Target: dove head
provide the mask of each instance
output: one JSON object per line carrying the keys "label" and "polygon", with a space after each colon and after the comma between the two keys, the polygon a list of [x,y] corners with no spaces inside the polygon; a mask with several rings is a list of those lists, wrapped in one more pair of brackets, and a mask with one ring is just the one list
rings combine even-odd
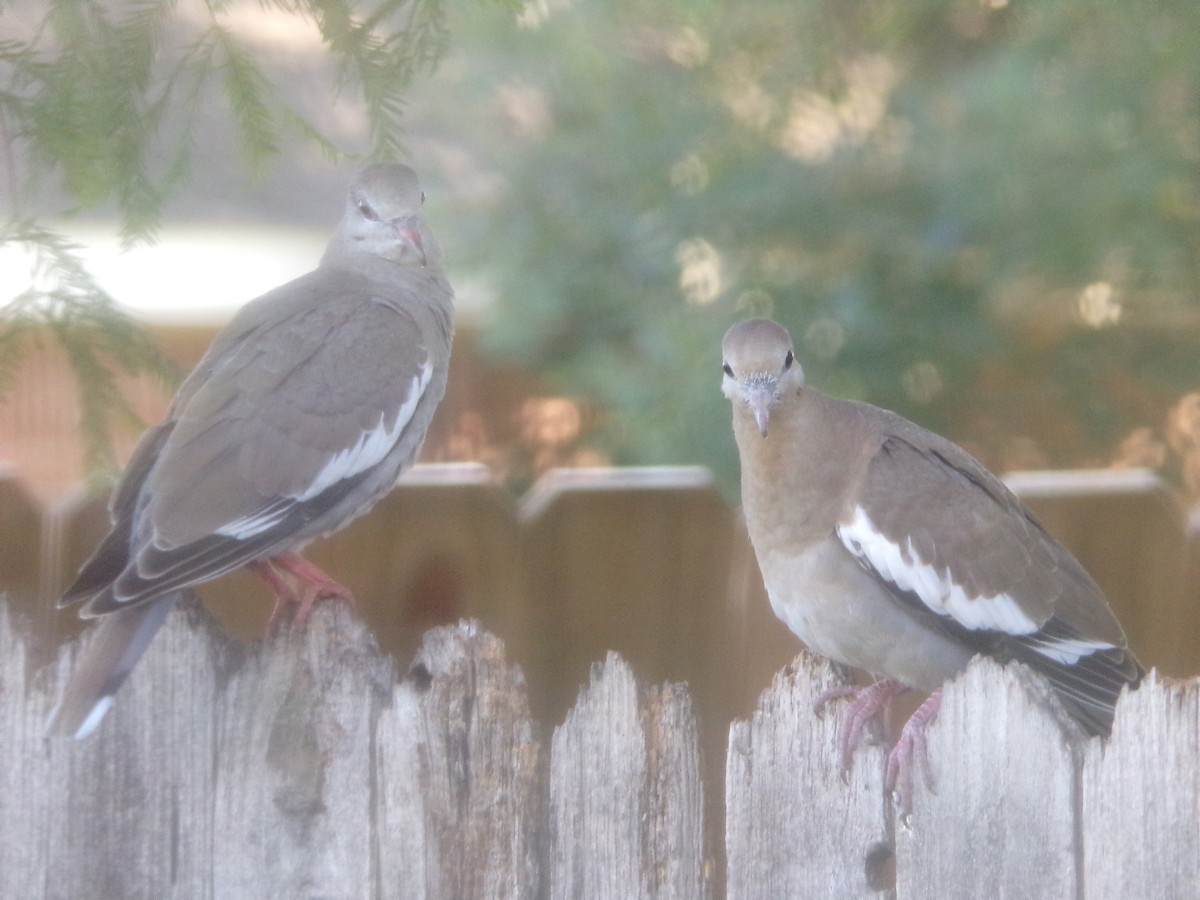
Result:
{"label": "dove head", "polygon": [[415,172],[406,165],[378,163],[366,166],[358,175],[351,186],[344,215],[334,240],[350,253],[365,253],[403,264],[425,267],[435,247],[422,211],[424,195]]}
{"label": "dove head", "polygon": [[722,392],[733,402],[736,414],[739,404],[750,414],[763,438],[767,435],[773,410],[782,398],[801,389],[804,383],[802,368],[796,361],[792,341],[787,330],[776,322],[765,319],[751,319],[736,324],[727,331],[722,342],[723,366]]}

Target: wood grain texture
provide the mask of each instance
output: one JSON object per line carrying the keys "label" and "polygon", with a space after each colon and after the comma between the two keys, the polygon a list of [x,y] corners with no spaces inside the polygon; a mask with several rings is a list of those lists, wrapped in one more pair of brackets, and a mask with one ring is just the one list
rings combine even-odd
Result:
{"label": "wood grain texture", "polygon": [[1086,896],[1093,898],[1122,897],[1200,898],[1200,680],[1176,681],[1151,672],[1140,689],[1121,698],[1114,734],[1107,744],[1093,743],[1087,749],[1084,763],[1082,823]]}
{"label": "wood grain texture", "polygon": [[704,897],[702,817],[703,802],[695,721],[687,693],[671,687],[642,692],[629,665],[613,654],[593,668],[591,681],[552,738],[549,779],[551,852],[548,896],[565,900],[674,897],[683,900]]}
{"label": "wood grain texture", "polygon": [[828,663],[804,653],[775,677],[750,721],[734,723],[730,731],[726,784],[727,896],[732,900],[792,897],[875,897],[888,880],[891,842],[882,785],[884,757],[881,746],[865,743],[856,753],[850,773],[843,778],[837,741],[839,710],[836,700],[820,716],[813,705],[823,690],[842,683]]}
{"label": "wood grain texture", "polygon": [[[44,840],[44,846],[29,849],[32,858],[48,863],[37,878],[43,893],[1,892],[6,896],[80,897],[84,896],[181,898],[211,895],[214,885],[214,839],[217,823],[213,802],[217,779],[217,673],[226,671],[235,649],[211,633],[206,618],[189,611],[173,615],[144,659],[137,678],[128,682],[119,702],[91,741],[47,740],[42,736],[46,716],[69,673],[74,654],[67,654],[30,699],[19,747],[5,749],[3,758],[37,760],[31,768],[41,799],[30,815],[8,819],[6,807],[4,835],[20,834],[22,821]],[[12,869],[4,864],[4,878]]]}
{"label": "wood grain texture", "polygon": [[380,877],[378,896],[402,898],[492,898],[517,900],[537,896],[542,879],[541,847],[544,843],[544,753],[539,731],[531,719],[522,673],[506,662],[502,643],[473,622],[429,632],[408,676],[396,687],[395,700],[379,721],[376,814]]}
{"label": "wood grain texture", "polygon": [[349,898],[372,896],[375,881],[370,798],[374,785],[375,721],[391,693],[392,663],[378,654],[367,630],[342,603],[321,604],[302,633],[290,628],[256,646],[221,691],[217,720],[214,858],[221,861],[214,874],[215,896],[299,896]]}
{"label": "wood grain texture", "polygon": [[1077,828],[1079,732],[1066,717],[1044,681],[1018,665],[1002,666],[987,658],[976,658],[965,672],[946,686],[937,719],[928,727],[928,755],[934,779],[933,792],[917,779],[913,813],[907,825],[897,824],[897,896],[903,900],[930,897],[1057,898],[1076,897],[1079,848]]}
{"label": "wood grain texture", "polygon": [[0,757],[4,762],[0,767],[0,897],[53,896],[47,891],[50,874],[62,855],[59,844],[51,842],[51,822],[69,815],[67,786],[61,785],[63,765],[41,735],[55,699],[55,692],[70,662],[69,654],[63,654],[57,665],[36,672],[30,661],[24,638],[16,630],[7,596],[0,592]]}

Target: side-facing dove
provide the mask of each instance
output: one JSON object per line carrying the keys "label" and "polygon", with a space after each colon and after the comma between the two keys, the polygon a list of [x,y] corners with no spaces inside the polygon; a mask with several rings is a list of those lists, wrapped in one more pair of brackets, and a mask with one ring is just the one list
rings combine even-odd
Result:
{"label": "side-facing dove", "polygon": [[371,164],[352,183],[343,217],[316,269],[247,303],[221,332],[175,396],[164,421],[145,433],[111,496],[112,529],[62,598],[61,605],[84,603],[82,615],[100,620],[66,691],[48,723],[48,734],[83,737],[93,731],[183,590],[246,565],[262,577],[276,596],[275,617],[287,605],[296,605],[296,621],[302,623],[317,600],[338,597],[353,600],[348,590],[296,554],[312,539],[334,532],[371,508],[415,460],[446,385],[453,329],[453,293],[422,209],[424,196],[415,173],[402,164]]}

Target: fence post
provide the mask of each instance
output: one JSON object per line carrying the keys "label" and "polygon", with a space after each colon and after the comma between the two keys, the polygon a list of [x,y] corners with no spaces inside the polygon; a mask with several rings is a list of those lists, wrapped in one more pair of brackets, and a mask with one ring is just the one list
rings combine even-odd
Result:
{"label": "fence post", "polygon": [[520,898],[540,896],[546,847],[544,767],[546,760],[541,731],[532,721],[523,675],[505,657],[503,644],[472,621],[428,633],[408,675],[396,688],[393,703],[383,711],[378,724],[378,761],[374,827],[379,873],[378,896],[400,900],[458,900],[462,898]]}
{"label": "fence post", "polygon": [[7,598],[12,623],[22,631],[26,639],[25,652],[33,666],[42,666],[53,658],[62,639],[53,624],[57,617],[52,601],[46,596],[47,586],[55,578],[46,553],[47,523],[52,520],[15,474],[0,467],[0,598]]}
{"label": "fence post", "polygon": [[31,880],[3,896],[38,896],[30,885],[41,885],[42,896],[52,898],[149,896],[167,898],[222,895],[213,891],[214,805],[219,779],[229,774],[218,751],[218,728],[214,712],[218,671],[229,671],[223,654],[229,645],[193,613],[173,613],[96,734],[89,741],[47,740],[41,735],[46,716],[73,669],[76,646],[61,654],[58,664],[42,671],[24,700],[36,716],[13,749],[23,764],[14,768],[38,790],[37,803],[5,819],[5,844],[15,835],[32,859],[45,861],[46,867]]}
{"label": "fence post", "polygon": [[603,664],[593,666],[591,681],[552,738],[549,782],[551,847],[548,896],[554,900],[582,900],[607,898],[701,900],[706,895],[703,879],[703,794],[696,723],[686,688],[670,685],[641,691],[628,664],[612,653]]}
{"label": "fence post", "polygon": [[908,900],[930,897],[986,897],[998,900],[1048,900],[1078,896],[1078,861],[1083,851],[1079,844],[1077,779],[1081,733],[1065,716],[1047,683],[1018,664],[1003,666],[988,658],[976,658],[965,671],[946,685],[938,717],[928,728],[928,756],[935,781],[932,792],[918,776],[910,827],[897,826],[897,898]]}
{"label": "fence post", "polygon": [[730,730],[726,780],[726,809],[727,897],[731,900],[795,897],[868,897],[891,887],[892,849],[882,784],[883,755],[881,746],[865,743],[855,755],[848,778],[843,779],[837,742],[840,707],[837,700],[820,716],[812,705],[823,690],[841,683],[828,663],[804,652],[775,677],[750,720],[734,722]]}
{"label": "fence post", "polygon": [[1125,695],[1119,702],[1113,736],[1106,744],[1091,741],[1084,757],[1082,810],[1087,896],[1094,898],[1125,897],[1200,897],[1200,678],[1180,683],[1151,672],[1137,691]]}

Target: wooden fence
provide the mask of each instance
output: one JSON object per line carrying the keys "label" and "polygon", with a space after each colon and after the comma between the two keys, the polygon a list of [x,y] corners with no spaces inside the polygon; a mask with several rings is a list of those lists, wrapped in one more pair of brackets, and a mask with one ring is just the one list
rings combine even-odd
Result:
{"label": "wooden fence", "polygon": [[[46,741],[41,726],[70,667],[71,653],[49,668],[31,669],[6,614],[0,612],[0,653],[6,672],[0,710],[0,895],[7,897],[204,898],[705,898],[715,896],[719,865],[706,840],[705,791],[698,723],[691,694],[682,684],[645,685],[616,654],[597,665],[562,724],[550,731],[532,719],[524,678],[504,657],[501,643],[472,622],[433,630],[401,681],[362,625],[341,608],[327,604],[304,635],[285,634],[247,649],[232,643],[198,612],[174,615],[100,731],[89,742]],[[1110,743],[1084,740],[1060,715],[1043,686],[1019,670],[980,660],[948,688],[929,742],[937,793],[919,786],[909,823],[896,823],[881,791],[882,748],[863,748],[847,781],[838,772],[834,723],[813,715],[813,699],[835,680],[829,667],[803,656],[777,676],[748,721],[735,722],[728,739],[726,809],[727,896],[731,898],[1189,898],[1200,896],[1200,681],[1166,685],[1155,676],[1122,703]]]}
{"label": "wooden fence", "polygon": [[[6,595],[0,649],[0,896],[217,897],[822,897],[1187,897],[1200,896],[1200,723],[1196,681],[1170,685],[1157,677],[1126,701],[1108,747],[1079,739],[1021,673],[977,665],[949,693],[930,740],[938,792],[918,791],[912,828],[895,825],[882,796],[880,748],[861,751],[848,784],[837,773],[830,724],[811,716],[811,700],[833,675],[808,661],[787,667],[798,645],[771,616],[739,519],[699,470],[571,470],[551,473],[518,503],[477,466],[419,467],[371,515],[313,549],[310,556],[356,590],[369,633],[333,610],[323,611],[311,633],[248,644],[225,637],[259,635],[268,605],[259,587],[234,575],[201,592],[221,627],[197,613],[176,615],[92,741],[45,743],[41,726],[71,664],[59,645],[80,630],[72,614],[54,613],[49,599],[93,546],[104,524],[103,501],[83,498],[43,511],[17,481],[0,479],[0,591]],[[1135,471],[1013,476],[1012,483],[1091,569],[1108,592],[1141,658],[1170,676],[1200,671],[1200,613],[1188,522],[1153,476]],[[464,617],[483,623],[433,631],[427,629]]]}

